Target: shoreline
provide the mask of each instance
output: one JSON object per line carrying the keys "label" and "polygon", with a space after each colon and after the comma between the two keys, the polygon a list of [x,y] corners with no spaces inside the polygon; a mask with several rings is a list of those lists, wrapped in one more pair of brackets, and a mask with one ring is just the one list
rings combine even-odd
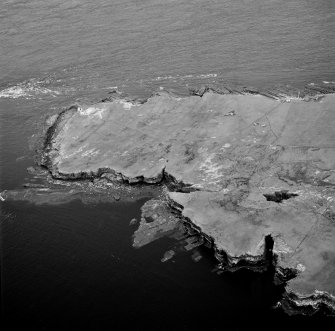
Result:
{"label": "shoreline", "polygon": [[[335,80],[320,80],[317,82],[301,83],[292,85],[289,83],[272,83],[262,86],[254,86],[242,83],[233,83],[229,81],[224,81],[220,80],[209,83],[200,81],[187,83],[183,80],[178,84],[180,91],[176,90],[173,86],[166,88],[163,86],[158,87],[157,84],[153,84],[154,80],[152,82],[151,93],[146,87],[145,92],[146,97],[138,97],[142,102],[151,97],[154,93],[164,91],[178,96],[201,95],[209,91],[220,94],[242,94],[263,95],[267,97],[279,100],[315,100],[324,95],[335,93]],[[67,90],[58,90],[59,86],[52,87],[52,82],[47,78],[43,77],[39,79],[32,78],[16,83],[4,83],[0,91],[0,98],[9,99],[16,99],[20,98],[35,99],[41,95],[49,96],[62,96]],[[120,91],[117,85],[112,87],[102,87],[102,90],[110,90],[109,94],[118,93],[124,97],[128,97],[128,94],[123,94],[122,88]],[[130,84],[128,88],[134,88]],[[45,80],[45,86],[42,84]],[[102,100],[108,100],[108,97]],[[134,100],[131,96],[129,99]]]}
{"label": "shoreline", "polygon": [[[317,216],[313,208],[314,198],[326,186],[328,197],[334,197],[333,183],[323,180],[333,176],[332,167],[324,177],[311,177],[310,172],[300,176],[301,168],[294,170],[296,166],[300,167],[305,155],[296,160],[294,149],[312,153],[311,160],[304,164],[323,174],[325,170],[313,165],[321,157],[323,163],[332,161],[323,154],[314,154],[313,149],[323,150],[335,147],[329,145],[332,141],[325,129],[315,146],[301,144],[305,139],[296,136],[293,124],[282,119],[278,107],[288,114],[300,113],[298,117],[293,116],[292,121],[300,121],[299,116],[305,116],[299,105],[306,100],[311,108],[315,106],[321,114],[325,114],[320,102],[329,95],[318,93],[305,99],[288,99],[279,95],[252,93],[248,90],[236,91],[222,90],[218,93],[208,86],[192,92],[193,96],[180,98],[165,92],[156,94],[146,100],[134,100],[121,96],[116,92],[96,106],[82,110],[78,105],[60,113],[48,129],[45,139],[40,164],[50,172],[53,178],[68,181],[102,179],[107,182],[133,186],[140,184],[152,186],[167,186],[166,196],[178,210],[180,218],[190,224],[214,246],[218,260],[226,270],[233,270],[237,267],[259,269],[262,264],[269,265],[268,257],[271,250],[271,264],[275,260],[277,281],[284,283],[297,278],[304,272],[299,266],[299,259],[292,262],[292,246],[295,254],[301,238],[310,234],[314,225],[324,222],[325,216]],[[111,130],[116,116],[118,134],[109,139],[115,145],[109,145],[121,160],[126,147],[131,149],[131,157],[126,156],[124,163],[117,161],[115,167],[104,164],[104,157],[100,162],[92,161],[99,153],[87,158],[85,152],[68,162],[66,156],[80,149],[83,144],[77,144],[66,132],[70,126],[71,135],[77,133],[82,136],[84,130],[95,133],[98,127],[101,133],[87,141],[96,147],[105,140],[104,135]],[[305,296],[294,289],[288,289],[280,305],[288,313],[309,314],[321,309],[332,315],[335,311],[334,292],[330,293],[317,289]],[[245,248],[243,241],[238,244],[232,242],[225,248],[226,242],[219,239],[222,233],[237,231],[224,224],[217,225],[217,218],[227,218],[242,230],[244,240],[254,241],[240,226],[250,219],[256,224],[246,224],[249,231],[262,231],[256,242]],[[286,227],[290,222],[290,217],[301,223],[302,233],[296,238],[287,237],[288,233],[281,234],[273,223],[264,221],[266,217],[274,217],[277,223],[281,217],[286,217]],[[265,194],[278,192],[277,188],[298,193],[297,205],[290,199],[281,204],[264,199]],[[187,134],[183,134],[171,145],[162,140],[161,133],[164,128],[171,133],[175,130],[181,132],[186,128]],[[136,115],[154,123],[157,129],[150,139],[151,126]],[[133,136],[133,144],[124,141],[128,135],[121,130],[126,128]],[[203,210],[212,216],[214,223],[208,222],[201,215]],[[285,182],[281,179],[273,165],[288,167],[280,173]],[[164,146],[152,154],[151,150],[160,140]],[[139,170],[149,162],[153,162],[151,169]],[[160,165],[157,153],[168,161]],[[316,120],[312,109],[307,113],[311,120]],[[280,136],[277,130],[286,131],[288,137]],[[262,226],[273,228],[267,235]],[[167,109],[160,110],[160,118],[155,115],[160,106]],[[312,222],[312,228],[304,221],[303,216]],[[291,142],[297,141],[296,146],[287,143],[287,139]],[[263,175],[271,181],[264,184]],[[86,164],[87,170],[81,167],[85,159]],[[212,131],[220,137],[211,137]],[[329,104],[334,103],[331,93]],[[294,173],[285,176],[285,171]],[[137,113],[143,107],[143,114]],[[192,107],[200,110],[194,113]],[[140,143],[146,146],[142,151]],[[170,121],[175,121],[170,125],[165,125]],[[103,130],[107,122],[110,126]],[[175,109],[183,110],[184,115]],[[207,206],[206,199],[212,203]],[[65,165],[59,170],[59,164]],[[223,127],[228,133],[223,134]],[[215,138],[213,143],[207,142]],[[292,104],[298,105],[291,109]],[[260,183],[267,189],[262,189]],[[172,157],[171,150],[175,149]]]}

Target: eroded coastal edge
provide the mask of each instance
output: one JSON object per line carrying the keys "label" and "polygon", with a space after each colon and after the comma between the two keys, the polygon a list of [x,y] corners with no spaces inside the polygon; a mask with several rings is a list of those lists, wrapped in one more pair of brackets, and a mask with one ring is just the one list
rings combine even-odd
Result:
{"label": "eroded coastal edge", "polygon": [[[201,188],[195,187],[190,183],[185,183],[177,179],[163,167],[161,172],[156,175],[158,176],[148,178],[143,176],[130,177],[112,168],[106,168],[102,167],[97,170],[86,172],[63,173],[58,170],[52,160],[52,153],[55,151],[54,140],[57,135],[63,128],[64,123],[78,111],[78,107],[72,107],[58,115],[54,122],[49,128],[47,132],[40,161],[40,165],[48,170],[54,179],[67,181],[88,180],[100,179],[108,182],[129,185],[155,185],[167,187],[165,197],[169,203],[169,207],[177,213],[182,221],[186,223],[202,236],[206,242],[214,248],[215,255],[222,269],[230,271],[234,271],[243,268],[248,268],[259,271],[266,269],[270,264],[274,264],[276,268],[276,281],[285,283],[297,276],[300,270],[292,268],[283,268],[277,264],[277,257],[273,250],[273,239],[271,235],[264,237],[264,243],[262,252],[258,255],[252,254],[246,254],[238,256],[230,255],[229,251],[225,251],[217,247],[214,238],[204,232],[200,227],[193,223],[191,218],[185,217],[182,213],[183,207],[175,201],[169,196],[169,192],[181,192],[185,194],[197,191],[201,191]],[[330,314],[334,314],[335,310],[335,298],[331,293],[317,291],[311,295],[306,297],[293,292],[288,291],[284,296],[280,304],[283,309],[290,314],[300,313],[305,314],[312,314],[321,309]],[[327,89],[318,89],[316,93],[311,96],[305,97],[302,102],[309,101],[316,101],[323,97],[325,93],[330,93],[334,91],[328,85]],[[192,92],[193,94],[201,97],[209,92],[221,93],[211,88],[206,87]],[[258,94],[258,91],[248,89],[248,90],[237,91],[228,89],[228,92],[224,91],[221,94],[232,94],[236,93],[245,94]],[[284,97],[280,94],[268,94],[263,92],[262,95],[281,101],[289,101],[286,96]],[[107,100],[103,102],[110,102],[120,97],[113,95]],[[134,103],[139,102],[142,104],[146,101],[139,101],[128,99],[125,101]]]}

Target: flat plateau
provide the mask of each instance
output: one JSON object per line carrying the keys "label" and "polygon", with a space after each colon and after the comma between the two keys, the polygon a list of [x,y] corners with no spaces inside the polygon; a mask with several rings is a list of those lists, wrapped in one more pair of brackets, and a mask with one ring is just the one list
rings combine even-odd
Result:
{"label": "flat plateau", "polygon": [[[97,178],[134,184],[160,184],[165,181],[170,182],[165,193],[165,198],[182,219],[188,222],[213,244],[218,260],[229,270],[255,266],[266,258],[266,250],[271,252],[276,270],[276,281],[286,283],[286,292],[280,304],[288,313],[310,314],[322,308],[333,314],[335,307],[335,95],[325,95],[317,101],[287,100],[276,100],[260,95],[224,95],[208,92],[200,96],[177,97],[167,93],[158,93],[143,103],[116,98],[87,107],[72,107],[60,114],[48,131],[42,158],[42,163],[56,179],[69,180]],[[269,237],[272,245],[266,244]]]}

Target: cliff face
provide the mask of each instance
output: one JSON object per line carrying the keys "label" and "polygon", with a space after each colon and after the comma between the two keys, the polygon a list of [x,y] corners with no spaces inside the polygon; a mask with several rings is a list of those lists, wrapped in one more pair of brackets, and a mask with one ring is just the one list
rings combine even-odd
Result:
{"label": "cliff face", "polygon": [[[289,102],[258,95],[222,95],[205,91],[201,96],[178,98],[165,93],[153,96],[144,103],[139,103],[116,99],[83,109],[76,107],[62,113],[48,131],[42,162],[50,171],[55,179],[75,179],[103,177],[111,181],[152,184],[166,182],[168,188],[165,198],[183,220],[192,224],[215,248],[217,257],[226,268],[232,270],[241,267],[259,267],[266,257],[265,251],[272,251],[277,281],[287,282],[286,292],[281,305],[289,312],[311,313],[320,308],[324,308],[331,312],[335,311],[335,147],[335,95],[327,95],[317,101],[308,102],[297,100]],[[270,238],[274,246],[267,247],[266,242]]]}

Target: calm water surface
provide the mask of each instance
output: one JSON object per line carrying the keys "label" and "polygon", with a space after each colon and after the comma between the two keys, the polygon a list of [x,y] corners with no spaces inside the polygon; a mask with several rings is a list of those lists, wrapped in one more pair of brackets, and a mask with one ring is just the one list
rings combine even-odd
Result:
{"label": "calm water surface", "polygon": [[[331,0],[163,0],[96,0],[2,0],[0,11],[0,190],[20,188],[27,179],[26,168],[33,164],[34,151],[31,147],[37,139],[45,117],[75,103],[93,103],[104,97],[114,88],[137,96],[146,97],[159,88],[166,88],[182,94],[190,87],[223,82],[265,87],[281,84],[299,87],[312,82],[335,81],[335,2]],[[160,259],[171,244],[167,238],[139,250],[131,249],[132,230],[128,225],[130,219],[139,213],[140,203],[125,205],[83,205],[78,201],[66,205],[39,207],[21,203],[2,203],[2,211],[13,215],[13,220],[1,224],[3,298],[8,319],[12,321],[24,321],[27,329],[125,329],[131,326],[135,329],[221,329],[222,321],[257,322],[271,318],[285,325],[293,321],[267,309],[276,296],[269,287],[260,288],[259,283],[265,282],[261,277],[251,276],[218,276],[209,272],[214,265],[210,252],[196,265],[186,253],[177,256],[174,263],[161,264]]]}
{"label": "calm water surface", "polygon": [[131,204],[115,204],[83,205],[79,201],[56,207],[47,206],[39,207],[23,203],[6,203],[5,210],[16,214],[13,220],[5,222],[2,227],[3,237],[3,256],[4,310],[7,322],[13,330],[18,324],[33,330],[46,329],[51,330],[114,329],[129,330],[162,330],[219,329],[223,319],[227,328],[230,329],[235,319],[235,327],[245,326],[245,318],[255,326],[273,302],[274,293],[266,277],[249,273],[234,275],[219,275],[209,272],[216,266],[211,251],[202,250],[203,259],[197,263],[192,261],[190,252],[178,252],[174,259],[166,263],[160,261],[166,250],[173,248],[176,240],[168,239],[155,242],[141,249],[136,250],[131,247],[131,238],[134,228],[130,227],[128,220],[134,217],[139,217],[139,208],[145,201]]}

